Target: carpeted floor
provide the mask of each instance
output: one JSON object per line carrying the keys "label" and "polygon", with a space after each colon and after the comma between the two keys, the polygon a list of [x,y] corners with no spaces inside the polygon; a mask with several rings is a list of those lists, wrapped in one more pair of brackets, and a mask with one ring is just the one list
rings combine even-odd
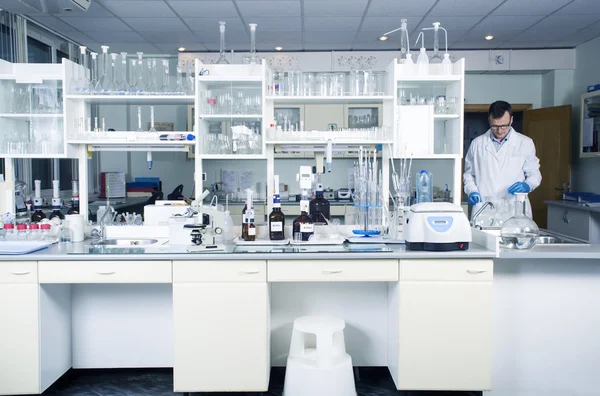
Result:
{"label": "carpeted floor", "polygon": [[[172,369],[135,369],[131,370],[72,370],[64,376],[45,392],[42,396],[171,396],[176,395],[173,391],[173,378]],[[446,392],[400,392],[396,390],[387,368],[359,368],[356,386],[358,396],[454,396],[479,395],[480,393]],[[258,394],[254,393],[192,393],[191,396],[209,395],[214,396],[237,395],[282,396],[285,372],[284,368],[273,368],[268,392]]]}

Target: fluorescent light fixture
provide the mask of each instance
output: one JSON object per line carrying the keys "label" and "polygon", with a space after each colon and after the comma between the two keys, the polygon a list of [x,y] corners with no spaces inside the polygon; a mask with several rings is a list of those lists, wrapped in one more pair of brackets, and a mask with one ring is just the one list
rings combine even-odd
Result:
{"label": "fluorescent light fixture", "polygon": [[485,39],[489,41],[493,39],[495,37],[492,35],[488,35],[484,37],[486,38]]}
{"label": "fluorescent light fixture", "polygon": [[178,49],[180,52],[185,51],[186,48],[184,47],[179,47]]}
{"label": "fluorescent light fixture", "polygon": [[275,46],[275,50],[280,51],[283,49],[281,46],[277,46],[276,48]]}
{"label": "fluorescent light fixture", "polygon": [[384,35],[380,37],[379,36],[379,40],[381,41],[385,41],[389,38],[388,37]]}

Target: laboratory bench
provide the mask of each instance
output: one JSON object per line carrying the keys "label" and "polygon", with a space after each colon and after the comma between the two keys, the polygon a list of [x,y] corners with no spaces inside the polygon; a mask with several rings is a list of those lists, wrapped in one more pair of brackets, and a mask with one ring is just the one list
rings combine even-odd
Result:
{"label": "laboratory bench", "polygon": [[527,252],[489,250],[474,243],[467,252],[412,252],[399,245],[376,246],[372,251],[348,250],[346,246],[287,248],[276,247],[230,248],[224,253],[188,254],[183,247],[164,245],[142,248],[95,248],[86,243],[56,244],[48,249],[23,256],[0,256],[0,390],[0,395],[41,393],[71,368],[173,367],[175,392],[267,391],[271,367],[286,365],[293,319],[306,315],[332,315],[346,320],[345,343],[355,366],[387,366],[398,390],[493,390],[485,395],[501,396],[551,394],[593,394],[600,386],[598,371],[600,319],[595,311],[600,303],[600,248],[595,246],[537,247]]}
{"label": "laboratory bench", "polygon": [[590,242],[596,244],[600,244],[600,206],[591,206],[570,201],[556,200],[558,201],[544,201],[548,205],[547,218],[547,226],[548,230]]}

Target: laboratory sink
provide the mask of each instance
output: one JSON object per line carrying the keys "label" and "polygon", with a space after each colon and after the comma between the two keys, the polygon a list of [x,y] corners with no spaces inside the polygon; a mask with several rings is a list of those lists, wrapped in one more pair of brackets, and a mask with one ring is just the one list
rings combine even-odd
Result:
{"label": "laboratory sink", "polygon": [[107,239],[98,241],[95,245],[119,246],[134,246],[151,245],[155,244],[159,242],[157,239]]}
{"label": "laboratory sink", "polygon": [[[541,228],[540,232],[540,236],[536,244],[537,245],[587,245],[589,244],[585,241],[569,237],[551,232]],[[501,233],[501,229],[495,227],[491,228],[485,228],[477,227],[482,231],[500,238]]]}

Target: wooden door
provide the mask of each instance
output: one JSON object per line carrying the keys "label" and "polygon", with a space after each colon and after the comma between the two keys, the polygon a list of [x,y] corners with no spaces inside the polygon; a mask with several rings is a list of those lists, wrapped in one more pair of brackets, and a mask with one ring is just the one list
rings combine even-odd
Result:
{"label": "wooden door", "polygon": [[523,124],[523,133],[533,139],[536,148],[537,156],[540,160],[542,179],[541,185],[534,191],[529,196],[532,207],[533,218],[540,228],[547,228],[547,207],[543,202],[547,200],[562,200],[563,187],[570,184],[571,136],[571,120],[572,110],[570,105],[554,107],[524,111]]}

